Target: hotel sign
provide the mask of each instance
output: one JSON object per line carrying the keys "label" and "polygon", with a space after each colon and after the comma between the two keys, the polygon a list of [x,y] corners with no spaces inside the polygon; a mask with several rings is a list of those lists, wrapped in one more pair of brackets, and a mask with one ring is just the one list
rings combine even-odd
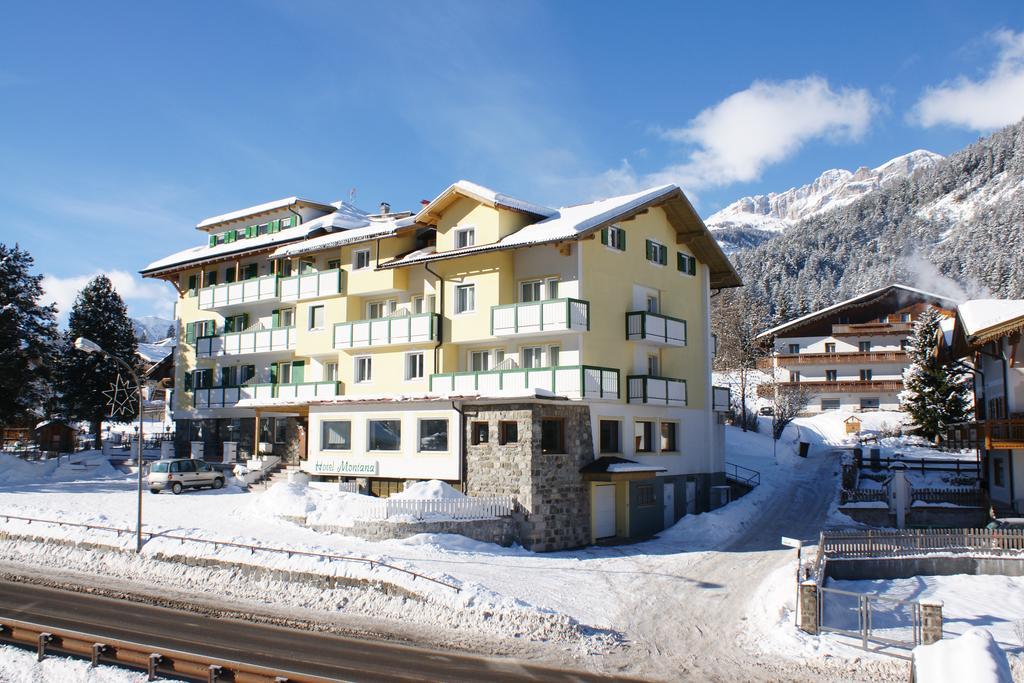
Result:
{"label": "hotel sign", "polygon": [[368,461],[350,460],[342,458],[330,457],[320,457],[312,460],[307,467],[308,471],[319,474],[328,474],[362,476],[379,475],[379,464],[378,460]]}

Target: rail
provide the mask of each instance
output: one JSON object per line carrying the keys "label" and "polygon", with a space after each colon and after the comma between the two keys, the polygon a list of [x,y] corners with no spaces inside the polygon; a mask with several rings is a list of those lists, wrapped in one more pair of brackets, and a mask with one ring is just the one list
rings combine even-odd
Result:
{"label": "rail", "polygon": [[47,653],[87,657],[93,666],[108,664],[145,669],[149,680],[156,680],[157,676],[166,675],[194,680],[216,681],[220,680],[251,681],[287,681],[295,683],[327,683],[335,679],[277,669],[185,651],[153,646],[142,643],[112,638],[102,635],[18,620],[0,616],[0,642],[36,648],[38,661],[42,661]]}
{"label": "rail", "polygon": [[779,353],[772,356],[760,358],[757,363],[759,369],[770,369],[776,360],[779,366],[786,367],[796,365],[819,365],[865,363],[894,363],[905,364],[909,358],[905,351],[874,351],[870,352],[852,351],[853,352],[817,353]]}
{"label": "rail", "polygon": [[977,460],[951,459],[930,459],[924,458],[910,459],[899,457],[882,457],[872,458],[870,454],[866,457],[862,453],[855,456],[858,467],[862,469],[887,468],[896,463],[901,463],[906,466],[907,471],[918,471],[923,473],[928,471],[947,472],[954,472],[958,474],[980,474],[980,464]]}
{"label": "rail", "polygon": [[930,552],[943,552],[963,554],[1004,555],[1024,555],[1024,530],[1016,529],[907,529],[903,530],[828,530],[821,533],[819,551],[826,560],[860,558],[889,558],[915,556]]}
{"label": "rail", "polygon": [[734,463],[726,462],[725,465],[726,480],[745,485],[752,489],[757,487],[760,483],[760,472]]}
{"label": "rail", "polygon": [[[299,557],[310,557],[329,561],[350,562],[368,565],[371,570],[377,567],[393,570],[418,579],[423,579],[460,592],[461,588],[451,583],[424,575],[417,572],[377,560],[348,556],[249,544],[143,531],[142,535],[148,537],[150,541],[155,538],[175,540],[182,544],[189,542],[212,545],[215,551],[221,547],[249,550],[251,555],[258,551],[286,555],[289,559],[294,556]],[[88,530],[113,531],[119,536],[123,533],[132,536],[135,530],[83,523],[27,517],[0,513],[0,517],[6,522],[13,520],[54,525],[60,527],[84,528]]]}
{"label": "rail", "polygon": [[947,430],[945,447],[953,450],[970,449],[1009,449],[1024,448],[1024,418],[1011,418],[1009,419],[997,419],[975,422],[953,424],[948,426]]}

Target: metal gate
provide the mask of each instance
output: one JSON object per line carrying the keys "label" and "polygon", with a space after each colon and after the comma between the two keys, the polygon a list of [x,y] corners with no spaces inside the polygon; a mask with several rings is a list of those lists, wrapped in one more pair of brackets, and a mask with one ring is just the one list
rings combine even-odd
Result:
{"label": "metal gate", "polygon": [[833,588],[819,587],[819,624],[822,631],[840,633],[860,640],[862,648],[869,649],[869,642],[888,647],[894,647],[909,650],[922,643],[921,612],[919,603],[915,601],[901,600],[878,595],[858,593]]}

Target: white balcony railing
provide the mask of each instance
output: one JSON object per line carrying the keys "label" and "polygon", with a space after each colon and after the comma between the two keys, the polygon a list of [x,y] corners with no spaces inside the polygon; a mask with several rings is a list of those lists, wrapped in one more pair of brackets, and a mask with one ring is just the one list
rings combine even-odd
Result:
{"label": "white balcony railing", "polygon": [[627,378],[628,388],[628,403],[645,404],[683,406],[687,405],[687,392],[685,380],[646,375],[632,375]]}
{"label": "white balcony railing", "polygon": [[479,372],[466,372],[435,374],[430,376],[430,391],[458,394],[462,392],[488,394],[506,391],[524,391],[536,389],[548,391],[555,395],[573,399],[619,399],[619,372],[615,369],[592,366],[559,366],[553,367],[524,369],[520,368]]}
{"label": "white balcony railing", "polygon": [[296,334],[294,326],[277,328],[228,333],[218,336],[196,338],[196,349],[197,357],[204,358],[232,355],[239,355],[294,350],[296,345]]}
{"label": "white balcony railing", "polygon": [[687,326],[686,321],[676,318],[646,311],[626,312],[627,332],[627,340],[652,344],[662,346],[687,346]]}
{"label": "white balcony railing", "polygon": [[570,331],[586,331],[590,329],[589,320],[589,302],[577,299],[564,298],[535,302],[528,302],[496,306],[491,308],[491,332],[493,336],[531,335]]}
{"label": "white balcony railing", "polygon": [[392,346],[430,342],[435,342],[439,339],[440,316],[434,312],[413,315],[339,323],[334,326],[334,349],[363,348],[377,346]]}
{"label": "white balcony railing", "polygon": [[200,309],[207,310],[239,305],[249,304],[276,299],[278,295],[278,279],[275,274],[262,277],[249,279],[237,282],[220,284],[202,288],[198,292]]}
{"label": "white balcony railing", "polygon": [[311,382],[307,383],[283,384],[251,384],[233,387],[213,387],[193,390],[195,409],[232,407],[243,399],[253,399],[266,400],[276,398],[307,399],[339,396],[341,385],[337,382]]}
{"label": "white balcony railing", "polygon": [[280,297],[282,301],[288,302],[297,301],[341,294],[342,271],[338,269],[331,269],[325,271],[306,273],[280,279]]}

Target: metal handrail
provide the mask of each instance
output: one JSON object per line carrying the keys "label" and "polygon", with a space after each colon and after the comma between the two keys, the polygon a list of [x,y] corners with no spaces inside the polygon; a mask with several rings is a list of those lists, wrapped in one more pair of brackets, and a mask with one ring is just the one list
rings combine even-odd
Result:
{"label": "metal handrail", "polygon": [[[304,557],[312,557],[329,561],[344,561],[368,564],[372,570],[376,566],[394,570],[418,578],[433,582],[460,592],[461,588],[456,585],[378,560],[340,555],[240,543],[143,531],[142,535],[150,539],[159,538],[177,540],[182,543],[193,542],[213,545],[215,550],[219,547],[247,549],[252,555],[257,551],[286,554],[289,559],[293,556]],[[133,530],[106,526],[29,517],[0,513],[0,517],[7,521],[14,520],[25,521],[30,524],[34,522],[55,525],[59,527],[66,526],[91,530],[114,531],[119,537],[122,533],[133,534]]]}
{"label": "metal handrail", "polygon": [[[760,483],[760,472],[756,470],[739,465],[735,463],[726,462],[726,478],[753,488],[757,487]],[[749,474],[745,476],[740,474],[740,469]],[[728,470],[729,466],[733,468],[732,474]]]}

